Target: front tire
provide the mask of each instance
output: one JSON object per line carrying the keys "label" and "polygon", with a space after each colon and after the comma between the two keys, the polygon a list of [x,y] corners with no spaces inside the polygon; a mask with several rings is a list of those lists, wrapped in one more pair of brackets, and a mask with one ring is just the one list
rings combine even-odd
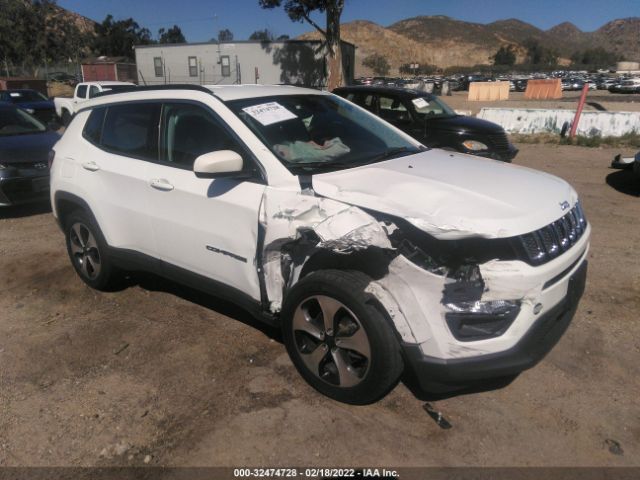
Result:
{"label": "front tire", "polygon": [[397,384],[404,367],[398,342],[393,329],[383,314],[374,306],[377,300],[365,290],[371,279],[360,272],[352,271],[326,270],[312,273],[296,284],[287,295],[282,312],[283,337],[289,356],[303,378],[319,392],[338,401],[351,404],[369,404],[381,398]]}
{"label": "front tire", "polygon": [[75,210],[65,220],[65,232],[68,255],[76,272],[85,283],[96,290],[109,291],[116,289],[121,278],[120,273],[109,258],[106,242],[94,219],[83,210]]}

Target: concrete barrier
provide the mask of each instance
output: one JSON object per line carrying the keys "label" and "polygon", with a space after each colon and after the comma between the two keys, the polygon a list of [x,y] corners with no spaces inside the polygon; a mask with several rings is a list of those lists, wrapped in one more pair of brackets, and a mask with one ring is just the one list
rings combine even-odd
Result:
{"label": "concrete barrier", "polygon": [[509,97],[509,82],[473,82],[469,84],[468,101],[488,101],[507,100]]}
{"label": "concrete barrier", "polygon": [[[481,108],[478,118],[484,119],[499,124],[509,133],[529,134],[544,133],[555,133],[559,134],[566,121],[570,125],[575,115],[575,110],[553,109],[526,109],[488,108]],[[631,133],[640,133],[640,112],[590,112],[583,112],[578,125],[577,135],[590,137],[597,136],[612,136],[616,137]]]}
{"label": "concrete barrier", "polygon": [[527,99],[557,99],[562,98],[561,79],[546,79],[532,80],[534,79],[527,81],[527,87],[523,96]]}

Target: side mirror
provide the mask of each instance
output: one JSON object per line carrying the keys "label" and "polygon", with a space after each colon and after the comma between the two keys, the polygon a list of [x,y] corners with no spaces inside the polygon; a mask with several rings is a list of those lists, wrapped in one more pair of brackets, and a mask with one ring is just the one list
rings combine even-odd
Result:
{"label": "side mirror", "polygon": [[204,154],[196,158],[193,168],[195,175],[200,178],[209,178],[230,177],[238,175],[243,170],[243,158],[237,153],[230,150],[221,150]]}

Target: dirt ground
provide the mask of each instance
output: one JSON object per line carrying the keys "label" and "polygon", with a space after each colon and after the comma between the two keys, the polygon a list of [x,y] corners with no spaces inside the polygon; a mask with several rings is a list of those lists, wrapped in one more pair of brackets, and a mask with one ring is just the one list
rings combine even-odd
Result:
{"label": "dirt ground", "polygon": [[[640,309],[640,186],[629,174],[607,168],[616,150],[544,145],[523,145],[515,163],[547,171],[570,181],[579,191],[593,231],[587,290],[571,327],[548,357],[504,388],[446,398],[413,394],[403,383],[377,404],[361,407],[343,405],[323,397],[307,386],[292,366],[275,331],[260,326],[239,309],[157,278],[141,277],[120,293],[100,293],[90,290],[76,276],[66,255],[63,238],[46,206],[4,210],[0,216],[0,466],[86,466],[129,465],[220,466],[640,466],[640,324],[637,316]],[[452,423],[452,429],[441,429],[422,408],[426,400]]]}

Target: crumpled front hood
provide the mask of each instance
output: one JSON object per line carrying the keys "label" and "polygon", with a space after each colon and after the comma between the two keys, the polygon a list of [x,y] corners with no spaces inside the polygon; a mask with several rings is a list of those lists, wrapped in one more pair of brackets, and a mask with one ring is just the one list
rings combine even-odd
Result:
{"label": "crumpled front hood", "polygon": [[437,238],[452,239],[476,236],[488,238],[504,238],[531,232],[557,220],[567,212],[566,201],[571,207],[577,202],[577,194],[569,184],[557,177],[536,170],[487,159],[437,150],[417,154],[361,167],[313,176],[313,188],[317,194],[363,208],[403,218]]}

